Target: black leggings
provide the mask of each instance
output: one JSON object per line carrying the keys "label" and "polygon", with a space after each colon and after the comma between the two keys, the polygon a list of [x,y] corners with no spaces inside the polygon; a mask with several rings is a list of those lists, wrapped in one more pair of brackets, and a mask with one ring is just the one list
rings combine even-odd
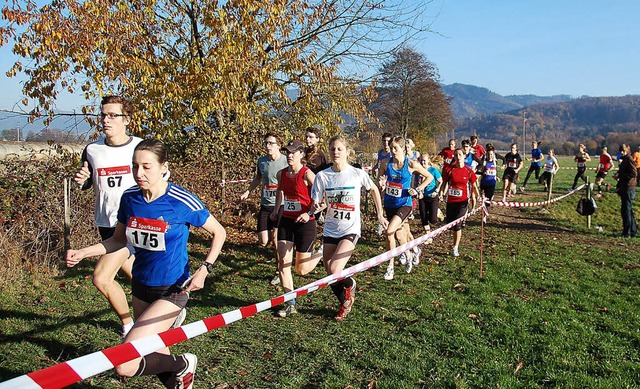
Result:
{"label": "black leggings", "polygon": [[437,215],[439,203],[439,199],[436,195],[436,197],[424,197],[419,200],[419,209],[421,221],[422,226],[435,225],[438,221]]}
{"label": "black leggings", "polygon": [[574,181],[572,187],[572,189],[575,189],[577,185],[578,179],[582,179],[585,183],[586,182],[586,178],[584,175],[584,174],[586,171],[586,167],[584,168],[578,168],[578,170],[575,176]]}
{"label": "black leggings", "polygon": [[535,177],[537,181],[539,178],[540,171],[541,167],[539,166],[531,165],[528,171],[525,179],[522,186],[525,187],[533,171],[534,173],[535,171]]}
{"label": "black leggings", "polygon": [[[492,200],[494,196],[496,186],[495,184],[493,185],[481,185],[481,194],[483,194],[488,200]],[[486,207],[490,207],[490,203],[486,203]]]}
{"label": "black leggings", "polygon": [[546,182],[547,189],[551,187],[551,182],[553,175],[551,172],[545,171],[540,177],[538,181],[541,185],[542,184]]}

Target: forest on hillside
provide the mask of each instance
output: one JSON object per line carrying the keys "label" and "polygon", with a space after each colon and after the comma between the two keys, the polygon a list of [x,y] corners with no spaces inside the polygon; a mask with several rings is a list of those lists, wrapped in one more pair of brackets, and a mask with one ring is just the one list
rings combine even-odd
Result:
{"label": "forest on hillside", "polygon": [[621,143],[640,144],[640,95],[631,95],[620,97],[586,97],[559,103],[533,105],[522,109],[463,120],[456,128],[456,137],[461,139],[476,133],[484,143],[492,141],[501,149],[507,148],[510,143],[523,144],[523,124],[524,126],[527,146],[533,140],[541,141],[543,149],[554,148],[559,154],[571,154],[577,150],[577,144],[584,143],[590,153],[597,153],[603,145],[609,146],[610,151]]}

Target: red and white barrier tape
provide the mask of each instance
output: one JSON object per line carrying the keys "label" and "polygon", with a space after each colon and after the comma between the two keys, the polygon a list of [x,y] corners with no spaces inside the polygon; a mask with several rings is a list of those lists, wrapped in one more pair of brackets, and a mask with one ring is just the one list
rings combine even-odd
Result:
{"label": "red and white barrier tape", "polygon": [[251,179],[243,179],[241,180],[222,180],[221,182],[221,186],[223,186],[227,184],[234,183],[240,183],[249,182],[253,180]]}
{"label": "red and white barrier tape", "polygon": [[[559,169],[568,170],[578,170],[578,168],[576,167],[559,167]],[[598,170],[598,167],[587,167],[586,170]],[[613,167],[609,170],[617,170],[620,168],[616,167]]]}
{"label": "red and white barrier tape", "polygon": [[569,196],[584,188],[585,183],[577,188],[563,195],[553,199],[547,201],[535,202],[509,202],[497,201],[489,200],[485,199],[485,203],[489,203],[493,205],[508,207],[523,207],[540,206],[550,204],[556,202]]}
{"label": "red and white barrier tape", "polygon": [[325,287],[335,282],[376,266],[396,256],[445,232],[454,226],[463,222],[484,207],[481,205],[470,211],[466,215],[431,232],[393,249],[343,270],[339,273],[330,275],[292,291],[266,301],[244,307],[225,313],[214,316],[154,335],[132,341],[30,373],[0,383],[0,389],[32,388],[37,389],[55,389],[65,387],[113,368],[121,364],[198,336],[279,305],[294,298],[299,297]]}

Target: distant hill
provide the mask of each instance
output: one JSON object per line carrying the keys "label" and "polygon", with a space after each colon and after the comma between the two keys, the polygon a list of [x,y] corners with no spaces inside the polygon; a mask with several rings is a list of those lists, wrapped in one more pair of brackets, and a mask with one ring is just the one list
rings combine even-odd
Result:
{"label": "distant hill", "polygon": [[585,97],[561,102],[532,105],[524,108],[461,120],[455,129],[457,138],[464,138],[476,133],[484,143],[491,141],[498,144],[501,148],[512,142],[523,145],[523,112],[526,112],[526,125],[525,130],[527,149],[530,141],[535,139],[544,143],[543,149],[553,147],[560,153],[571,154],[577,143],[584,143],[592,154],[597,152],[600,146],[604,144],[615,146],[622,142],[631,143],[634,147],[640,143],[640,94],[620,97]]}
{"label": "distant hill", "polygon": [[452,98],[451,107],[454,118],[458,121],[479,116],[515,110],[536,104],[562,102],[572,100],[571,96],[565,95],[548,96],[524,95],[518,95],[502,96],[483,87],[456,83],[449,85],[442,85],[442,89],[445,94]]}

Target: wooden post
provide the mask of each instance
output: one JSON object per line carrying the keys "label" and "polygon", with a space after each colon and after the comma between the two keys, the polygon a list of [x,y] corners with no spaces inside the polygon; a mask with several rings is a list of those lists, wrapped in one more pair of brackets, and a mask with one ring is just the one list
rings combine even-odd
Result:
{"label": "wooden post", "polygon": [[222,169],[221,170],[221,175],[222,179],[221,186],[221,192],[220,203],[221,215],[225,214],[224,213],[225,192],[226,180],[226,173],[224,163],[224,161],[221,165]]}
{"label": "wooden post", "polygon": [[64,246],[65,252],[70,249],[70,189],[70,185],[69,183],[70,179],[66,178],[63,180],[64,200]]}
{"label": "wooden post", "polygon": [[[589,201],[593,200],[592,199],[591,186],[589,182],[589,176],[586,176],[586,196]],[[587,218],[587,228],[590,229],[591,227],[591,215],[588,215]]]}

